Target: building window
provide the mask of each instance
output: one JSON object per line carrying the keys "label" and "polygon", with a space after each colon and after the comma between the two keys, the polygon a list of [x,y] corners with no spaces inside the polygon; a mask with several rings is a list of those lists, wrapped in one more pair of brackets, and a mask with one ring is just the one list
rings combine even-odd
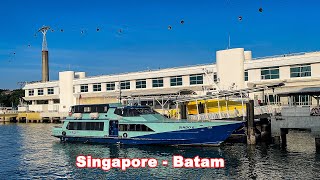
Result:
{"label": "building window", "polygon": [[182,86],[182,76],[179,76],[175,77],[171,77],[170,80],[170,86]]}
{"label": "building window", "polygon": [[290,69],[290,76],[291,78],[300,77],[307,77],[311,76],[311,65],[309,64],[310,65],[305,65],[291,66]]}
{"label": "building window", "polygon": [[306,105],[304,106],[312,105],[311,98],[311,96],[307,95],[296,95],[294,96],[293,97],[293,104],[295,105],[302,106]]}
{"label": "building window", "polygon": [[115,90],[115,82],[108,82],[110,83],[106,83],[106,90],[108,91]]}
{"label": "building window", "polygon": [[244,80],[247,81],[248,81],[248,73],[247,69],[244,73]]}
{"label": "building window", "polygon": [[60,103],[60,99],[53,99],[53,104],[59,104]]}
{"label": "building window", "polygon": [[123,89],[130,89],[130,81],[124,81],[120,82],[120,88]]}
{"label": "building window", "polygon": [[213,74],[213,78],[214,82],[218,82],[217,72],[214,72]]}
{"label": "building window", "polygon": [[80,87],[80,91],[83,92],[88,92],[88,84],[84,84],[86,85],[81,85]]}
{"label": "building window", "polygon": [[190,85],[203,84],[203,75],[202,74],[199,74],[195,75],[190,75]]}
{"label": "building window", "polygon": [[38,105],[43,104],[48,104],[48,100],[38,100],[37,99],[36,104],[40,104]]}
{"label": "building window", "polygon": [[136,88],[138,89],[142,88],[146,88],[146,80],[144,79],[142,80],[136,80]]}
{"label": "building window", "polygon": [[48,95],[54,94],[54,88],[48,88],[47,91],[48,91]]}
{"label": "building window", "polygon": [[273,67],[269,68],[265,68],[261,69],[261,78],[262,80],[267,79],[279,79],[279,67]]}
{"label": "building window", "polygon": [[44,93],[43,89],[38,89],[38,95],[44,95]]}
{"label": "building window", "polygon": [[276,95],[267,95],[269,96],[265,95],[264,99],[265,97],[265,102],[268,104],[280,104],[280,96]]}
{"label": "building window", "polygon": [[30,96],[34,96],[34,90],[28,90],[28,95]]}
{"label": "building window", "polygon": [[152,87],[163,87],[163,78],[155,78],[157,79],[152,79]]}
{"label": "building window", "polygon": [[93,90],[94,92],[99,91],[101,91],[101,84],[100,83],[98,84],[93,84]]}

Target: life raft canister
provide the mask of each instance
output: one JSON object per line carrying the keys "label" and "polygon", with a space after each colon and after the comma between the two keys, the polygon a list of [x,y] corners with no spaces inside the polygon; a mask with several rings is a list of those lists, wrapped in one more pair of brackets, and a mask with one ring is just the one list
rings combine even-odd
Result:
{"label": "life raft canister", "polygon": [[128,134],[127,133],[123,133],[123,137],[126,137],[124,138],[128,137]]}

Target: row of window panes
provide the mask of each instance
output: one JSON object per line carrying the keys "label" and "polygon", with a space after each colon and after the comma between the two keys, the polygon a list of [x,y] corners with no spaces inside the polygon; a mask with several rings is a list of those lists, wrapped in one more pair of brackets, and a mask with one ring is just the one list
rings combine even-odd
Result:
{"label": "row of window panes", "polygon": [[82,130],[99,131],[103,131],[104,127],[104,123],[102,122],[69,122],[67,126],[67,129],[70,130]]}
{"label": "row of window panes", "polygon": [[198,74],[194,75],[190,75],[190,85],[203,84],[203,75],[201,74]]}
{"label": "row of window panes", "polygon": [[99,91],[101,91],[101,84],[93,84],[93,90],[94,92]]}
{"label": "row of window panes", "polygon": [[152,87],[163,87],[163,78],[155,78],[157,79],[152,79]]}
{"label": "row of window panes", "polygon": [[153,131],[153,130],[146,126],[147,125],[141,124],[120,124],[119,127],[119,131]]}
{"label": "row of window panes", "polygon": [[[311,96],[307,95],[294,95],[296,96],[292,96],[291,101],[291,102],[290,101],[290,99],[288,102],[290,106],[290,104],[290,102],[292,106],[293,105],[297,105],[299,106],[308,105],[312,105],[312,100]],[[280,96],[274,95],[268,95],[270,96],[265,95],[265,102],[267,103],[274,104],[278,104],[282,101],[280,101]]]}
{"label": "row of window panes", "polygon": [[[190,75],[190,85],[199,84],[203,84],[203,75],[201,74],[197,74],[199,75]],[[173,86],[182,86],[183,82],[182,80],[182,76],[177,76],[175,77],[171,77],[170,80],[170,85]],[[152,87],[163,87],[163,78],[154,78],[156,79],[152,79]],[[146,88],[146,80],[136,80],[136,87],[137,89]],[[130,81],[124,81],[120,82],[120,88],[123,89],[130,89]],[[113,82],[109,83],[106,83],[106,91],[115,90],[115,83]],[[88,92],[88,84],[86,84],[80,86],[80,92]],[[101,91],[101,84],[93,84],[93,91]],[[216,77],[217,76],[213,77],[216,78]]]}
{"label": "row of window panes", "polygon": [[[54,94],[54,88],[48,88],[47,90],[47,94],[50,95]],[[44,95],[44,90],[42,89],[37,89],[38,95]],[[28,90],[28,95],[30,96],[34,96],[34,90]]]}
{"label": "row of window panes", "polygon": [[146,88],[146,80],[137,80],[136,83],[136,87],[137,89]]}
{"label": "row of window panes", "polygon": [[295,97],[294,95],[292,99],[293,101],[293,105],[301,105],[299,106],[307,105],[311,105],[312,103],[312,101],[311,96],[307,95],[295,95]]}
{"label": "row of window panes", "polygon": [[[300,77],[310,77],[311,75],[311,65],[309,64],[307,65],[302,65],[294,66],[290,67],[290,76],[291,78]],[[265,68],[261,69],[261,79],[279,79],[279,67],[274,67],[270,68]],[[245,79],[247,82],[248,78],[248,74],[246,70],[245,72]]]}
{"label": "row of window panes", "polygon": [[274,67],[270,68],[265,68],[261,69],[261,78],[262,80],[267,79],[279,79],[279,67]]}
{"label": "row of window panes", "polygon": [[120,83],[120,89],[130,89],[130,81],[123,81],[121,82]]}
{"label": "row of window panes", "polygon": [[290,68],[290,76],[291,78],[300,77],[307,77],[311,76],[311,65],[298,65],[300,66],[295,66]]}
{"label": "row of window panes", "polygon": [[170,80],[170,86],[182,86],[183,82],[182,80],[182,76],[179,76],[175,77],[171,77]]}

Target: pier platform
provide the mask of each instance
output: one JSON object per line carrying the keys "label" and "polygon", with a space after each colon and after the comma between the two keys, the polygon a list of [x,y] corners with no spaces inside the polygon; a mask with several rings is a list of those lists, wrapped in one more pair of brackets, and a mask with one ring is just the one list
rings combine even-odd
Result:
{"label": "pier platform", "polygon": [[292,106],[288,107],[282,107],[281,113],[277,115],[271,117],[271,133],[275,143],[277,144],[281,144],[285,147],[287,142],[286,140],[286,136],[291,129],[296,130],[306,130],[310,131],[312,135],[315,139],[315,141],[317,152],[320,152],[320,107],[311,107],[307,106],[303,107],[297,107]]}

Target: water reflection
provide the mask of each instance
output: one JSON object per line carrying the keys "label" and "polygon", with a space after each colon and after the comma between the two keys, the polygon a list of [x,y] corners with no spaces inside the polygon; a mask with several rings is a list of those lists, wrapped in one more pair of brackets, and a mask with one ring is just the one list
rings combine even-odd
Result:
{"label": "water reflection", "polygon": [[[171,166],[165,167],[160,165],[162,160],[168,160],[170,165],[172,161],[172,156],[178,154],[183,156],[192,158],[199,155],[202,157],[224,157],[225,153],[220,148],[210,147],[200,148],[192,147],[194,148],[189,147],[143,146],[122,146],[112,145],[106,146],[102,145],[72,144],[55,143],[53,146],[53,151],[61,152],[62,151],[64,155],[61,157],[66,157],[65,160],[71,165],[75,165],[76,156],[81,154],[84,155],[91,155],[92,157],[107,158],[155,158],[159,161],[159,166],[153,169],[149,168],[133,169],[129,169],[124,172],[118,169],[112,169],[106,172],[99,169],[78,169],[74,168],[75,174],[75,178],[79,178],[85,174],[89,177],[94,174],[102,178],[112,178],[118,176],[125,178],[133,179],[138,178],[142,175],[146,177],[162,178],[175,177],[179,179],[187,177],[190,178],[209,177],[213,174],[221,174],[227,178],[227,173],[223,174],[223,170],[216,169],[204,170],[201,174],[195,173],[195,169],[172,169]],[[233,157],[230,153],[228,156]]]}
{"label": "water reflection", "polygon": [[[314,140],[307,135],[292,135],[288,134],[288,147],[284,150],[275,145],[261,144],[254,146],[248,146],[244,144],[229,144],[219,147],[183,147],[161,146],[132,146],[98,145],[78,144],[60,143],[59,140],[51,136],[52,124],[6,124],[0,126],[1,137],[0,142],[0,163],[2,167],[0,170],[0,179],[19,179],[23,178],[54,179],[60,178],[67,179],[170,179],[296,179],[294,178],[313,179],[320,178],[320,157],[310,146]],[[115,169],[104,171],[100,169],[78,169],[75,165],[77,155],[88,155],[99,158],[156,158],[160,162],[163,160],[168,160],[170,165],[172,156],[177,154],[192,158],[196,156],[214,158],[223,157],[226,162],[226,167],[222,169],[194,169],[165,167],[160,164],[156,169],[146,168],[135,169],[131,168],[126,171]]]}

